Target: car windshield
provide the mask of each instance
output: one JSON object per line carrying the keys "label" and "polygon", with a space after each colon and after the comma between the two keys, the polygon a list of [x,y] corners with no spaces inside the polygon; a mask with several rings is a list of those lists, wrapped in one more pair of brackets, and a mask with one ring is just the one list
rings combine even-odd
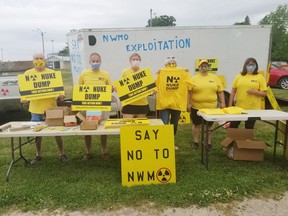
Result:
{"label": "car windshield", "polygon": [[278,66],[275,64],[271,64],[271,68],[274,69],[280,70],[279,66]]}

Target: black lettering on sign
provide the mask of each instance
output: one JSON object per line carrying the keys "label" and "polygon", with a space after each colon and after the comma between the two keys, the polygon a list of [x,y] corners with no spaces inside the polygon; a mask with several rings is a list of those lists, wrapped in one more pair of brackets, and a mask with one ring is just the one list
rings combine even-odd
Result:
{"label": "black lettering on sign", "polygon": [[132,76],[134,80],[135,81],[144,77],[146,77],[145,71],[141,71],[143,72],[140,72],[136,74],[132,75]]}
{"label": "black lettering on sign", "polygon": [[140,80],[140,81],[137,82],[130,85],[128,85],[129,90],[131,91],[140,87],[142,87],[143,83],[144,82]]}
{"label": "black lettering on sign", "polygon": [[38,88],[49,87],[51,82],[49,81],[43,81],[39,82],[34,82],[33,84],[34,88]]}
{"label": "black lettering on sign", "polygon": [[[136,138],[134,139],[139,140],[150,140],[150,137],[151,133],[152,133],[152,137],[151,139],[157,140],[158,139],[158,135],[159,129],[154,130],[153,128],[152,132],[150,130],[150,135],[148,130],[145,130],[145,132],[143,132],[143,135],[141,130],[136,130],[135,133]],[[154,138],[153,136],[154,134]]]}
{"label": "black lettering on sign", "polygon": [[142,158],[142,151],[140,150],[135,150],[137,151],[130,150],[132,151],[127,151],[127,160],[134,160],[134,158],[137,160],[141,160]]}
{"label": "black lettering on sign", "polygon": [[56,74],[54,73],[50,73],[52,74],[41,74],[41,77],[43,80],[48,79],[56,79]]}
{"label": "black lettering on sign", "polygon": [[154,149],[155,154],[155,158],[158,159],[161,157],[165,159],[169,158],[169,149],[165,148],[164,148],[161,153],[160,149]]}
{"label": "black lettering on sign", "polygon": [[106,86],[94,86],[93,88],[93,92],[106,92]]}
{"label": "black lettering on sign", "polygon": [[94,100],[98,100],[100,96],[100,94],[85,94],[85,99]]}
{"label": "black lettering on sign", "polygon": [[[139,171],[135,172],[133,171],[131,172],[126,173],[128,174],[128,182],[134,182],[135,180],[139,182],[140,181],[144,181],[146,177],[147,179],[147,181],[154,181],[155,179],[155,172],[153,171],[149,171],[151,172],[147,171],[145,176],[145,171]],[[136,176],[136,180],[135,178]]]}

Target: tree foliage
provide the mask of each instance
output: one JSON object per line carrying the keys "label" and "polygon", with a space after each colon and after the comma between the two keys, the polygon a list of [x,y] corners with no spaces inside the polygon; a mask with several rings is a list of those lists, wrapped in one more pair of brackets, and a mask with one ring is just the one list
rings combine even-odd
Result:
{"label": "tree foliage", "polygon": [[[153,19],[152,17],[152,27],[159,26],[176,26],[176,19],[172,16],[164,15],[162,15],[158,17],[156,15]],[[149,27],[150,25],[150,21],[151,19],[148,20],[148,25],[145,27]]]}
{"label": "tree foliage", "polygon": [[61,56],[69,56],[69,48],[67,43],[66,45],[63,49],[58,52],[58,55]]}
{"label": "tree foliage", "polygon": [[251,25],[251,22],[249,16],[247,15],[244,20],[243,22],[237,22],[233,24],[235,25]]}
{"label": "tree foliage", "polygon": [[272,60],[277,61],[284,61],[288,62],[288,4],[283,4],[285,5],[279,5],[276,10],[271,12],[267,15],[261,20],[260,20],[259,24],[263,25],[264,24],[268,24],[272,25],[272,52],[271,56]]}

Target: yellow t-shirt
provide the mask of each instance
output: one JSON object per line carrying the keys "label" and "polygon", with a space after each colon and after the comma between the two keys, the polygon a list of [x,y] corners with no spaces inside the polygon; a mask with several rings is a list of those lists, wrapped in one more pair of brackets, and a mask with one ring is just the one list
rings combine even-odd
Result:
{"label": "yellow t-shirt", "polygon": [[[141,106],[148,105],[148,101],[146,96],[145,98],[142,98],[129,104],[130,105]],[[127,77],[127,76],[132,74],[135,73],[140,72],[138,71],[144,70],[143,68],[139,68],[139,70],[135,72],[130,68],[127,68],[122,71],[122,75],[121,78]]]}
{"label": "yellow t-shirt", "polygon": [[[31,100],[29,106],[29,112],[33,113],[34,114],[44,114],[44,112],[48,109],[49,109],[53,108],[57,106],[57,98],[53,97],[52,98],[48,98],[35,100]],[[24,73],[27,74],[31,74],[44,73],[53,72],[55,71],[48,68],[47,68],[43,71],[40,72],[35,70],[35,68],[28,70]]]}
{"label": "yellow t-shirt", "polygon": [[235,78],[232,84],[232,88],[236,89],[237,90],[236,95],[236,106],[240,107],[247,110],[260,110],[261,108],[261,102],[262,98],[258,96],[249,94],[246,92],[249,90],[267,91],[267,87],[266,82],[263,76],[260,74],[255,75],[249,74],[244,75],[238,74]]}
{"label": "yellow t-shirt", "polygon": [[79,77],[78,83],[80,84],[78,85],[111,85],[110,77],[108,73],[107,72],[100,69],[99,71],[93,71],[92,69],[89,69],[82,71]]}
{"label": "yellow t-shirt", "polygon": [[158,74],[156,78],[156,84],[158,91],[156,103],[156,110],[170,109],[182,111],[186,111],[187,106],[188,80],[190,77],[190,73],[183,68],[175,67],[177,68],[162,68]]}
{"label": "yellow t-shirt", "polygon": [[190,80],[188,89],[191,91],[191,107],[195,109],[212,108],[216,108],[217,106],[217,100],[218,96],[217,93],[223,91],[223,85],[221,81],[216,75],[212,74],[208,74],[205,76],[201,75],[201,73],[195,74],[197,75],[192,76]]}

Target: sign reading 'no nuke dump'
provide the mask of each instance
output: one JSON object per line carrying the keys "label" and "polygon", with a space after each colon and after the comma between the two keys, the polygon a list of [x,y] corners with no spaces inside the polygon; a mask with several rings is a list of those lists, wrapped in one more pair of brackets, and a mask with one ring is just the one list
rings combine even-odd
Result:
{"label": "sign reading 'no nuke dump'", "polygon": [[19,86],[21,98],[23,100],[30,100],[41,99],[46,98],[57,97],[61,94],[64,94],[64,90],[61,72],[59,71],[55,71],[53,72],[43,73],[23,74],[18,75]]}

